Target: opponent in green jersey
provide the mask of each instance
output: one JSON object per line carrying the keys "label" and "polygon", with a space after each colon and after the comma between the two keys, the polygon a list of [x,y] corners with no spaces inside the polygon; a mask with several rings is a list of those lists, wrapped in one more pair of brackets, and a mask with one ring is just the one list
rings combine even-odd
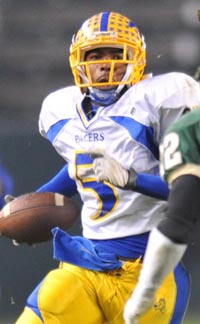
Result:
{"label": "opponent in green jersey", "polygon": [[180,118],[176,123],[169,127],[160,145],[160,172],[162,177],[167,181],[171,183],[177,178],[182,175],[186,174],[190,174],[195,175],[200,177],[200,109],[196,109],[188,114],[188,113]]}

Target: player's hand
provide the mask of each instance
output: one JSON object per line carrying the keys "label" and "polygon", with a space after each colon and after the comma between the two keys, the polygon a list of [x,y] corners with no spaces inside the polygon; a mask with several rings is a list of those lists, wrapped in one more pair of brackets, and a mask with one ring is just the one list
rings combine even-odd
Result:
{"label": "player's hand", "polygon": [[15,199],[15,197],[11,195],[5,195],[4,200],[6,204],[10,202]]}
{"label": "player's hand", "polygon": [[145,289],[138,285],[125,305],[124,310],[123,317],[124,315],[125,324],[139,324],[139,318],[149,310],[149,308],[153,306],[155,297],[155,289]]}
{"label": "player's hand", "polygon": [[100,182],[107,181],[118,187],[122,189],[131,189],[133,190],[136,184],[137,172],[133,169],[128,170],[122,167],[116,160],[112,158],[103,151],[99,150],[100,151],[92,151],[88,152],[93,158],[94,160],[93,165],[93,169],[97,179],[97,182]]}

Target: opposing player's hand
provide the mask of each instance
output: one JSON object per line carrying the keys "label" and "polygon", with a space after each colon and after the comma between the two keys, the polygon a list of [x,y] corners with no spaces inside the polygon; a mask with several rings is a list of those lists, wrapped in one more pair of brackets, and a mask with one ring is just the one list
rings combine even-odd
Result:
{"label": "opposing player's hand", "polygon": [[142,286],[137,286],[135,290],[125,305],[123,317],[124,315],[125,323],[126,324],[139,324],[140,322],[139,320],[141,316],[147,312],[149,308],[153,306],[154,302],[155,294],[155,290],[153,289],[147,289],[140,287]]}
{"label": "opposing player's hand", "polygon": [[139,319],[140,315],[136,313],[138,312],[137,311],[134,307],[131,299],[131,297],[127,302],[124,309],[124,314],[123,314],[125,322],[125,324],[139,324]]}
{"label": "opposing player's hand", "polygon": [[103,151],[99,150],[100,151],[91,151],[86,153],[90,154],[93,158],[94,160],[93,165],[93,169],[97,179],[97,182],[100,182],[107,181],[118,187],[122,189],[134,189],[136,182],[137,174],[135,170],[133,169],[128,170],[122,167],[116,160],[112,158]]}

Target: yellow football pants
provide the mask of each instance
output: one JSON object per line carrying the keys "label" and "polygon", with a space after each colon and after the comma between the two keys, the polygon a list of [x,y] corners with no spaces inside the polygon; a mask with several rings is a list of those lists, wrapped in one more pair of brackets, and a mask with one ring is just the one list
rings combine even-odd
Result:
{"label": "yellow football pants", "polygon": [[[28,298],[28,303],[24,311],[15,324],[79,324],[103,324],[107,323],[112,324],[124,324],[123,311],[124,305],[137,283],[141,265],[139,258],[136,262],[125,262],[123,266],[120,270],[105,272],[92,271],[74,266],[66,263],[61,263],[60,268],[50,272],[45,278],[38,289],[36,296],[34,305],[31,305]],[[177,287],[174,275],[172,272],[166,279],[159,290],[157,294],[154,307],[148,311],[148,313],[141,318],[141,324],[170,324],[175,308],[177,296]],[[172,323],[181,323],[180,317],[182,317],[187,303],[183,302],[179,320]],[[35,310],[37,307],[40,313],[40,317],[36,315]],[[187,276],[183,270],[182,276]],[[184,289],[182,285],[179,289]]]}

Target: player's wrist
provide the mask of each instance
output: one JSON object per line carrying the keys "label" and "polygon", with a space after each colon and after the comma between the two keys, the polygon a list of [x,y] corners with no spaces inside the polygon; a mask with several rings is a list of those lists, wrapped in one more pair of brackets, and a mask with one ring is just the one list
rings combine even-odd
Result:
{"label": "player's wrist", "polygon": [[136,171],[132,168],[129,170],[127,170],[128,174],[128,180],[126,184],[123,188],[124,189],[134,190],[136,186],[137,177],[138,175]]}

